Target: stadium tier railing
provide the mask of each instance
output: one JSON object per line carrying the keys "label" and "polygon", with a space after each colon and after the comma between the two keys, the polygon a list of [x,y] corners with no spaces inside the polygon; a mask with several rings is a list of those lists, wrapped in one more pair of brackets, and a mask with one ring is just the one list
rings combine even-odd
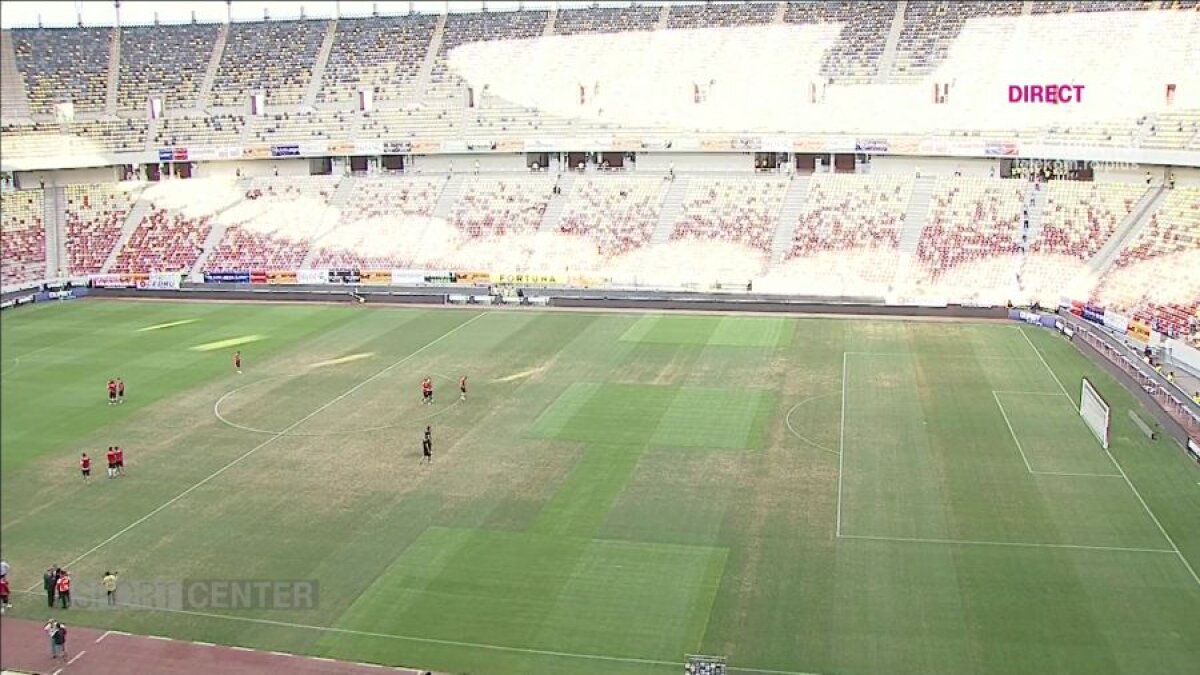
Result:
{"label": "stadium tier railing", "polygon": [[1059,315],[1064,323],[1072,329],[1073,339],[1082,339],[1095,351],[1103,356],[1130,378],[1174,420],[1180,425],[1190,438],[1200,438],[1200,405],[1190,400],[1187,395],[1142,360],[1133,346],[1146,344],[1136,340],[1130,341],[1123,335],[1119,338],[1101,324],[1097,324],[1069,312],[1069,306],[1063,308]]}

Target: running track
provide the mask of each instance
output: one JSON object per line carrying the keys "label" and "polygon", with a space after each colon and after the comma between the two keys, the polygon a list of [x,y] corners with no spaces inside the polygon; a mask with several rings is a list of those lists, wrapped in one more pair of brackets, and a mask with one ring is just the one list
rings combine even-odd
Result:
{"label": "running track", "polygon": [[207,673],[226,675],[257,675],[292,673],[303,675],[420,675],[423,671],[390,668],[371,664],[359,664],[270,652],[145,636],[73,626],[67,621],[68,633],[66,660],[51,660],[47,635],[42,630],[41,622],[5,617],[0,622],[0,668],[44,675],[122,675],[129,673],[151,673],[166,675],[199,675]]}

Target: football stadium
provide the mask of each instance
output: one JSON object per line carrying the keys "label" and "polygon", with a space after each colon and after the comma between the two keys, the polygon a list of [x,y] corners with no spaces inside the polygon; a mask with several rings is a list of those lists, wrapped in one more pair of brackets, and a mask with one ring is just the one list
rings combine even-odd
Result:
{"label": "football stadium", "polygon": [[1190,1],[518,2],[118,2],[0,3],[0,308],[0,671],[27,674],[371,674],[768,675],[1066,673],[1194,674],[1200,661],[1200,3]]}

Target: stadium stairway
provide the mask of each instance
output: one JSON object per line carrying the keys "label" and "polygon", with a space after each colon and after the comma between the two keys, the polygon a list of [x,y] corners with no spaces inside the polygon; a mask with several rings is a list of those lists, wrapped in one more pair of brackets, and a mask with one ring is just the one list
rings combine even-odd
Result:
{"label": "stadium stairway", "polygon": [[100,273],[107,273],[115,263],[120,252],[125,246],[145,216],[150,212],[152,205],[150,200],[142,197],[135,202],[127,215],[120,234],[100,269]]}
{"label": "stadium stairway", "polygon": [[555,35],[555,27],[558,10],[558,4],[554,2],[551,6],[548,13],[547,22],[543,32],[543,37],[547,37]]}
{"label": "stadium stairway", "polygon": [[[651,239],[651,244],[663,244],[668,241],[683,210],[683,205],[690,180],[687,176],[677,175],[664,196],[658,221]],[[665,9],[670,5],[664,5]]]}
{"label": "stadium stairway", "polygon": [[1034,3],[1033,0],[1024,0],[1022,8],[1022,16],[1031,16]]}
{"label": "stadium stairway", "polygon": [[462,197],[466,190],[467,178],[461,174],[452,174],[447,180],[435,206],[432,215],[448,222],[452,220],[455,205]]}
{"label": "stadium stairway", "polygon": [[1162,184],[1148,188],[1139,200],[1118,226],[1116,232],[1088,263],[1097,280],[1108,270],[1126,245],[1134,241],[1151,219],[1152,215],[1158,211],[1169,192]]}
{"label": "stadium stairway", "polygon": [[202,273],[204,266],[214,250],[219,246],[230,224],[219,217],[221,214],[244,201],[242,197],[251,187],[251,180],[243,179],[236,182],[236,191],[239,196],[230,202],[215,211],[211,229],[201,246],[201,252],[193,266],[189,271],[189,278],[198,279]]}
{"label": "stadium stairway", "polygon": [[788,3],[786,2],[777,2],[775,14],[774,14],[772,23],[776,25],[784,25],[785,21],[787,7]]}
{"label": "stadium stairway", "polygon": [[46,278],[51,278],[63,276],[70,271],[67,268],[68,255],[66,246],[65,225],[66,199],[64,186],[46,187],[43,196],[43,222],[45,230],[46,264]]}
{"label": "stadium stairway", "polygon": [[893,289],[908,289],[914,283],[912,267],[916,259],[916,253],[923,229],[927,221],[929,208],[936,177],[929,175],[915,178],[906,211],[903,227],[900,234],[899,251],[900,255],[892,285]]}
{"label": "stadium stairway", "polygon": [[195,107],[202,110],[207,108],[211,97],[211,93],[227,41],[230,27],[228,23],[224,23],[220,26],[210,59],[196,99]]}
{"label": "stadium stairway", "polygon": [[661,31],[667,29],[669,24],[669,18],[671,6],[670,3],[663,3],[660,15],[655,26],[655,30]]}
{"label": "stadium stairway", "polygon": [[568,171],[560,176],[557,184],[560,189],[560,194],[552,194],[538,230],[541,233],[552,233],[556,231],[561,220],[563,213],[572,193],[576,177],[576,173]]}
{"label": "stadium stairway", "polygon": [[906,211],[904,224],[899,245],[900,252],[907,256],[915,256],[921,233],[926,223],[933,189],[937,178],[929,175],[915,178]]}
{"label": "stadium stairway", "polygon": [[322,220],[314,231],[309,244],[309,249],[300,265],[301,269],[311,269],[313,261],[318,252],[318,242],[339,226],[341,219],[341,215],[345,210],[353,194],[353,189],[357,179],[352,176],[344,176],[338,182],[322,216]]}
{"label": "stadium stairway", "polygon": [[0,118],[5,121],[16,120],[28,120],[30,116],[24,81],[17,68],[12,38],[11,31],[5,30],[0,32]]}
{"label": "stadium stairway", "polygon": [[[1028,210],[1029,222],[1030,225],[1025,249],[1039,238],[1043,227],[1043,222],[1042,215],[1045,203],[1046,190],[1038,190],[1030,189],[1027,193],[1023,207]],[[1022,243],[1018,237],[1018,244]]]}
{"label": "stadium stairway", "polygon": [[895,11],[884,48],[881,54],[875,84],[886,84],[890,79],[891,70],[894,66],[898,44],[904,25],[904,17],[908,3],[902,0],[895,4]]}
{"label": "stadium stairway", "polygon": [[111,42],[109,52],[105,107],[105,114],[109,116],[116,116],[118,96],[118,78],[120,69],[121,41],[120,27],[115,25],[111,32]]}
{"label": "stadium stairway", "polygon": [[424,59],[415,79],[413,90],[415,101],[424,101],[428,95],[427,90],[440,47],[444,38],[447,15],[444,11],[439,16],[429,44],[426,50]]}
{"label": "stadium stairway", "polygon": [[334,17],[329,23],[315,63],[311,71],[310,80],[301,104],[304,109],[311,109],[315,105],[318,93],[322,85],[323,77],[332,49],[339,21]]}
{"label": "stadium stairway", "polygon": [[777,228],[771,243],[770,262],[771,267],[780,264],[791,247],[794,234],[807,198],[811,177],[806,175],[793,175],[780,207]]}

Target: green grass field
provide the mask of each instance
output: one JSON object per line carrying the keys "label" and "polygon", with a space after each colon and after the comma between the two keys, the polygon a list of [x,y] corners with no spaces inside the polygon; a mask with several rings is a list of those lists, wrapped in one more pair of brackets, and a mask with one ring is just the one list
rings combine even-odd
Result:
{"label": "green grass field", "polygon": [[[14,614],[45,619],[39,573],[52,562],[68,566],[79,583],[116,568],[125,583],[187,579],[317,579],[321,594],[316,609],[68,611],[75,624],[337,658],[473,673],[682,673],[685,653],[724,654],[738,673],[1195,673],[1200,648],[1200,473],[1169,441],[1149,442],[1128,421],[1135,400],[1056,335],[1012,324],[269,305],[88,301],[5,312],[2,325],[2,546],[18,590]],[[1081,377],[1090,376],[1114,408],[1111,458],[1075,413]],[[99,459],[110,443],[127,448],[129,476],[82,485],[75,462],[83,449]],[[127,403],[108,407],[102,385],[111,376],[128,382]],[[421,430],[432,424],[437,453],[432,467],[419,464]],[[428,373],[440,386],[434,407],[421,406],[417,383]],[[460,374],[471,377],[470,401],[459,403],[453,389]],[[230,355],[244,337],[245,375],[233,373]]]}

